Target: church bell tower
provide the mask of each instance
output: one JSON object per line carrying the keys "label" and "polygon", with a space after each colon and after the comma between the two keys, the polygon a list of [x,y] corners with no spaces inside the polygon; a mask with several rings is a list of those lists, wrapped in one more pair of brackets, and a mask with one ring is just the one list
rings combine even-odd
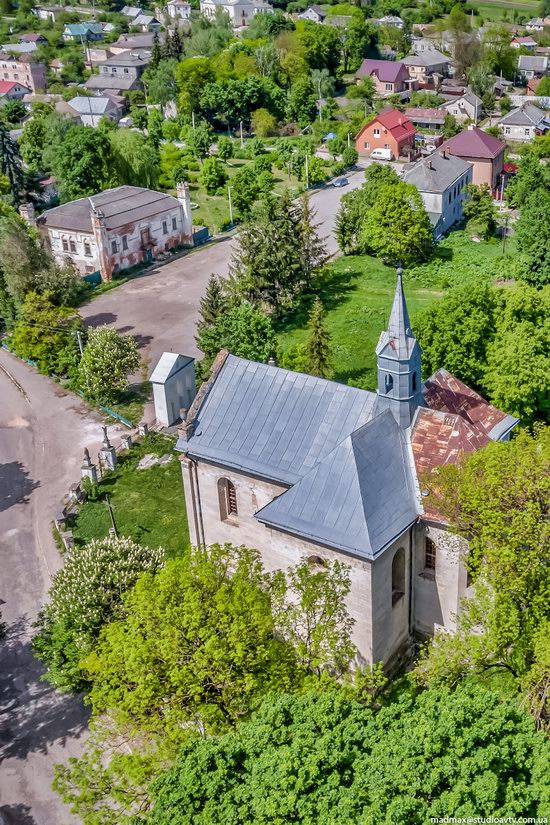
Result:
{"label": "church bell tower", "polygon": [[402,281],[402,270],[400,267],[397,271],[397,283],[387,330],[382,332],[376,349],[378,381],[377,394],[389,406],[400,426],[407,429],[411,424],[416,408],[423,405],[421,374],[421,349],[412,331]]}

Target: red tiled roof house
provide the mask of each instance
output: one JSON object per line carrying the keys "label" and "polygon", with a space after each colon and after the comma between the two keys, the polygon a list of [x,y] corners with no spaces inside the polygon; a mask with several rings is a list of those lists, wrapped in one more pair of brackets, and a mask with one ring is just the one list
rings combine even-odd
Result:
{"label": "red tiled roof house", "polygon": [[374,149],[390,149],[394,158],[405,157],[410,157],[414,150],[416,129],[413,124],[403,113],[396,109],[392,109],[383,112],[362,127],[355,140],[358,154],[364,156],[369,156]]}
{"label": "red tiled roof house", "polygon": [[409,74],[407,66],[403,63],[399,61],[380,60],[372,59],[364,59],[355,76],[358,83],[366,76],[372,77],[375,84],[375,90],[378,95],[386,96],[392,94],[404,91],[408,88]]}
{"label": "red tiled roof house", "polygon": [[498,181],[503,170],[505,143],[498,138],[488,134],[478,127],[471,125],[467,129],[451,138],[440,146],[440,150],[445,150],[450,154],[461,158],[473,164],[473,184],[478,185],[487,183],[493,191],[498,185]]}

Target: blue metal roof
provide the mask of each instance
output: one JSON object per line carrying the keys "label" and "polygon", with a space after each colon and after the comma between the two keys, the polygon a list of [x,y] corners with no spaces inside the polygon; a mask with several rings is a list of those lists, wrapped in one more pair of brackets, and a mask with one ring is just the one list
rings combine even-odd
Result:
{"label": "blue metal roof", "polygon": [[370,419],[376,397],[374,393],[301,373],[294,372],[228,355],[214,383],[195,416],[194,435],[187,441],[180,439],[177,448],[197,457],[285,484],[295,484],[342,441]]}
{"label": "blue metal roof", "polygon": [[416,520],[418,513],[414,481],[411,470],[411,460],[405,434],[400,428],[391,412],[385,411],[344,439],[338,446],[298,482],[254,515],[262,523],[353,554],[371,560],[409,528]]}

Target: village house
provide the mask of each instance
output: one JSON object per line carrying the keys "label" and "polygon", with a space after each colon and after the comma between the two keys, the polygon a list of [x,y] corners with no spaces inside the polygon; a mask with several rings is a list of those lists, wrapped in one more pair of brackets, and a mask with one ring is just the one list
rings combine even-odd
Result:
{"label": "village house", "polygon": [[355,139],[356,149],[359,155],[368,156],[376,149],[385,149],[391,151],[393,159],[408,158],[414,153],[415,141],[415,128],[407,116],[395,108],[381,112],[361,129]]}
{"label": "village house", "polygon": [[491,190],[495,190],[498,186],[503,169],[505,147],[505,143],[492,135],[488,134],[478,127],[471,124],[468,128],[446,141],[439,149],[448,151],[447,152],[473,164],[473,185],[488,184]]}
{"label": "village house", "polygon": [[550,17],[544,18],[533,18],[527,22],[525,27],[527,31],[531,31],[542,32],[546,26],[550,26]]}
{"label": "village house", "polygon": [[115,123],[119,121],[126,109],[126,102],[125,97],[104,95],[106,96],[77,96],[67,102],[67,106],[70,107],[82,125],[89,126],[95,128],[99,126],[103,118],[110,120]]}
{"label": "village house", "polygon": [[0,50],[9,54],[17,55],[28,54],[32,54],[37,51],[38,47],[36,43],[32,42],[21,42],[17,43],[5,43],[0,45]]}
{"label": "village house", "polygon": [[165,7],[166,12],[172,20],[183,20],[185,21],[190,20],[191,14],[191,4],[185,0],[170,0]]}
{"label": "village house", "polygon": [[94,91],[99,90],[103,92],[107,91],[118,92],[129,91],[143,88],[141,77],[150,62],[151,57],[149,53],[126,51],[115,55],[98,64],[98,74],[92,74],[85,83],[83,87]]}
{"label": "village house", "polygon": [[416,131],[410,120],[401,112],[397,109],[387,109],[379,114],[362,128],[355,139],[355,147],[359,155],[371,155],[374,149],[390,149],[394,161],[398,158],[409,158],[414,151],[414,142]]}
{"label": "village house", "polygon": [[0,80],[0,107],[12,100],[22,100],[26,94],[28,94],[30,90],[25,86],[15,81]]}
{"label": "village house", "polygon": [[387,96],[407,90],[410,87],[408,70],[402,61],[397,61],[370,59],[365,59],[355,74],[356,81],[359,82],[365,77],[372,77],[375,85],[375,91],[378,96]]}
{"label": "village house", "polygon": [[436,151],[427,158],[420,160],[403,173],[403,181],[414,186],[418,189],[434,230],[434,236],[437,240],[463,218],[463,204],[466,196],[465,187],[472,182],[472,164],[443,150]]}
{"label": "village house", "polygon": [[156,38],[161,46],[165,40],[165,33],[161,32],[157,34],[148,32],[147,33],[121,34],[117,40],[113,43],[109,44],[110,55],[106,56],[106,59],[113,55],[117,55],[128,52],[135,54],[140,54],[143,56],[150,55],[152,49]]}
{"label": "village house", "polygon": [[284,570],[305,560],[317,571],[336,559],[348,565],[351,585],[347,600],[359,665],[383,662],[389,671],[411,648],[414,638],[455,630],[461,599],[467,594],[469,583],[465,562],[468,548],[466,542],[451,534],[426,491],[423,475],[493,441],[506,440],[518,420],[496,409],[444,369],[421,383],[421,350],[412,330],[400,270],[387,329],[381,333],[377,348],[378,390],[374,392],[240,358],[222,351],[188,411],[183,408],[178,440],[191,542],[195,547],[227,542],[259,549],[266,571]]}
{"label": "village house", "polygon": [[529,36],[517,36],[512,39],[510,44],[512,48],[517,49],[524,48],[529,50],[534,51],[537,46],[537,41],[533,37]]}
{"label": "village house", "polygon": [[156,32],[160,31],[161,25],[160,21],[154,16],[146,14],[141,14],[131,21],[131,29],[137,29],[143,32]]}
{"label": "village house", "polygon": [[545,112],[532,103],[526,103],[520,107],[512,110],[497,122],[506,140],[521,142],[531,142],[535,136],[545,134],[550,128],[550,119]]}
{"label": "village house", "polygon": [[298,18],[304,20],[308,20],[319,24],[323,23],[327,15],[325,11],[318,5],[311,5],[304,11],[298,15]]}
{"label": "village house", "polygon": [[443,128],[446,116],[446,112],[438,108],[419,108],[414,107],[405,109],[405,115],[419,130],[426,129],[439,131]]}
{"label": "village house", "polygon": [[400,29],[404,29],[405,23],[403,19],[397,15],[392,15],[390,14],[378,19],[377,22],[380,26],[392,26]]}
{"label": "village house", "polygon": [[24,34],[19,37],[19,43],[33,43],[39,46],[47,46],[49,43],[48,39],[41,33],[31,33],[33,32]]}
{"label": "village house", "polygon": [[457,98],[452,99],[441,105],[441,109],[452,115],[459,123],[463,123],[468,120],[476,124],[483,113],[483,105],[481,99],[471,91],[469,91]]}
{"label": "village house", "polygon": [[449,75],[451,64],[451,60],[439,51],[434,49],[425,51],[420,54],[407,55],[401,62],[407,67],[411,80],[416,81],[419,86],[423,86],[433,85],[434,77],[438,76],[442,78]]}
{"label": "village house", "polygon": [[61,263],[69,256],[82,276],[99,272],[103,281],[111,281],[113,274],[143,262],[151,261],[159,254],[177,247],[193,245],[193,228],[188,184],[182,183],[177,186],[177,197],[139,187],[122,186],[67,203],[45,212],[38,218],[37,225],[45,237],[55,259]]}
{"label": "village house", "polygon": [[31,9],[31,13],[42,20],[56,22],[62,14],[66,13],[63,6],[37,6]]}
{"label": "village house", "polygon": [[67,24],[63,32],[63,40],[67,42],[74,42],[85,43],[104,40],[104,31],[100,22],[91,22],[84,22],[72,24]]}
{"label": "village house", "polygon": [[46,89],[46,68],[44,64],[33,60],[32,56],[24,54],[16,57],[0,51],[0,79],[19,83],[25,86],[34,94],[42,92]]}
{"label": "village house", "polygon": [[256,14],[260,12],[267,13],[273,13],[273,7],[264,0],[200,0],[200,13],[211,19],[215,19],[218,8],[223,12],[227,13],[234,28],[239,28],[248,25]]}
{"label": "village house", "polygon": [[549,70],[549,60],[548,56],[542,55],[520,55],[518,59],[518,72],[524,80],[528,81],[533,78],[541,78],[547,75]]}

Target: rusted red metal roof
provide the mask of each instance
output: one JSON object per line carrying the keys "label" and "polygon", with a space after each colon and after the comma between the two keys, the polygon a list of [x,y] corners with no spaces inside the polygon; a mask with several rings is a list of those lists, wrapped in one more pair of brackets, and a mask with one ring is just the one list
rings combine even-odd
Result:
{"label": "rusted red metal roof", "polygon": [[506,413],[494,407],[481,396],[446,370],[440,369],[424,383],[424,399],[427,406],[432,409],[460,415],[467,422],[473,425],[484,433],[489,435],[495,426],[508,417]]}

